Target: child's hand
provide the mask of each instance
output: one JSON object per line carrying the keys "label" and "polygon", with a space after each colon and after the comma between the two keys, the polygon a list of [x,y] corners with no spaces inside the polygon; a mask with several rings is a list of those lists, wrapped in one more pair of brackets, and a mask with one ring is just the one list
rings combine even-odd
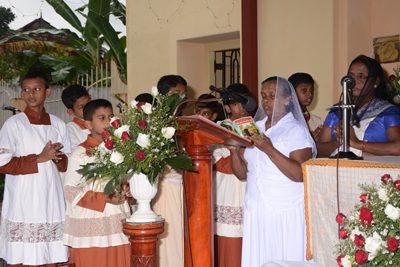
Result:
{"label": "child's hand", "polygon": [[321,131],[323,127],[323,125],[320,125],[311,133],[314,140],[316,142],[318,141]]}
{"label": "child's hand", "polygon": [[111,197],[107,197],[106,203],[109,203],[115,205],[119,205],[124,203],[126,199],[125,195],[121,195],[117,197],[116,194],[114,194],[110,196],[112,197],[110,198]]}
{"label": "child's hand", "polygon": [[63,146],[59,143],[52,144],[50,140],[45,146],[42,151],[38,156],[37,154],[37,162],[40,163],[46,162],[50,160],[57,160],[57,162],[62,159],[61,157],[64,153],[59,151]]}
{"label": "child's hand", "polygon": [[131,198],[132,197],[132,193],[131,195],[129,184],[126,184],[122,185],[122,195],[124,195],[128,198]]}

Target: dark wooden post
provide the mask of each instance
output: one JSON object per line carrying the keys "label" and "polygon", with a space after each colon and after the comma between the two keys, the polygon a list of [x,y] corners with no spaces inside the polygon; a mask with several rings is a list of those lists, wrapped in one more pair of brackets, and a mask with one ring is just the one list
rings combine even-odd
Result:
{"label": "dark wooden post", "polygon": [[156,247],[156,243],[158,239],[158,235],[164,232],[164,219],[156,222],[142,223],[123,223],[123,230],[124,234],[129,235],[129,241],[131,244],[130,267],[156,267],[157,258]]}

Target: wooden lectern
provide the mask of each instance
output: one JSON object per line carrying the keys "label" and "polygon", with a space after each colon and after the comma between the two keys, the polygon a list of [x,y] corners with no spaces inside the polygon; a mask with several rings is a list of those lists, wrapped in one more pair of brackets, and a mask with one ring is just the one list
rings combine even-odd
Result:
{"label": "wooden lectern", "polygon": [[[193,116],[179,117],[177,122],[181,125],[191,125],[187,128],[187,132],[177,132],[181,137],[181,143],[185,146],[187,155],[193,159],[193,164],[196,168],[198,172],[188,171],[184,171],[184,180],[188,218],[184,215],[184,224],[188,229],[189,235],[185,229],[185,246],[184,257],[185,267],[191,267],[191,256],[193,263],[193,267],[212,267],[214,263],[213,255],[214,249],[214,232],[213,228],[214,218],[213,188],[212,177],[212,164],[210,146],[214,144],[223,144],[247,147],[252,146],[252,142],[198,115]],[[189,239],[190,241],[190,250],[189,247]]]}

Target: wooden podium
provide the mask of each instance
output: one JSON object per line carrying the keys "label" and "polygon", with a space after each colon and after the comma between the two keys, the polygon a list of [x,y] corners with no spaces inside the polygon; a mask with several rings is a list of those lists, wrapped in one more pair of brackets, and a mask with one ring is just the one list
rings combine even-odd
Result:
{"label": "wooden podium", "polygon": [[185,267],[191,267],[191,258],[193,263],[193,267],[212,267],[214,263],[213,255],[214,249],[214,231],[213,227],[214,219],[213,187],[212,176],[212,164],[210,146],[214,144],[225,144],[245,147],[252,146],[252,142],[198,115],[193,116],[179,117],[177,122],[181,125],[190,125],[187,132],[177,132],[181,137],[181,143],[185,146],[187,155],[193,159],[193,164],[196,168],[198,172],[188,171],[184,171],[184,188],[186,196],[186,203],[188,219],[184,213],[184,224],[188,229],[189,234],[185,228],[184,258]]}

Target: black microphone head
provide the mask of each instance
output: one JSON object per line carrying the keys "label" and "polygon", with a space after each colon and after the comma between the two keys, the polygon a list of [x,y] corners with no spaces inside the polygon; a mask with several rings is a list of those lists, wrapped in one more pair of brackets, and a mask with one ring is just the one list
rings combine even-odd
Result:
{"label": "black microphone head", "polygon": [[251,97],[249,96],[244,97],[246,98],[247,102],[246,104],[242,104],[242,106],[245,110],[250,112],[254,110],[257,106],[257,104],[255,100]]}
{"label": "black microphone head", "polygon": [[2,110],[6,110],[6,104],[3,104],[1,108]]}
{"label": "black microphone head", "polygon": [[341,80],[341,82],[342,86],[344,82],[345,83],[347,84],[347,89],[352,89],[355,85],[355,81],[353,77],[349,75],[344,76]]}

